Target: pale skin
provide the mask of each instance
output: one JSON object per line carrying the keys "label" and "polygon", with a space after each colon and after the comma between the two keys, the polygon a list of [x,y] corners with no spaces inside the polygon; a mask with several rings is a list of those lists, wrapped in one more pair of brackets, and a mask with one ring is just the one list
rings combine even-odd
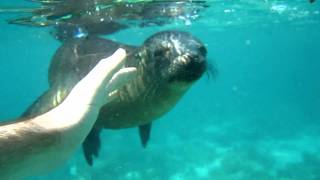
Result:
{"label": "pale skin", "polygon": [[123,49],[119,49],[110,57],[102,60],[75,86],[63,102],[58,106],[48,112],[34,118],[5,125],[0,126],[0,180],[6,180],[21,179],[28,176],[32,176],[46,173],[64,163],[82,143],[92,128],[97,118],[100,108],[106,103],[112,99],[112,93],[117,89],[132,79],[136,74],[136,68],[122,68],[124,57],[127,55]]}

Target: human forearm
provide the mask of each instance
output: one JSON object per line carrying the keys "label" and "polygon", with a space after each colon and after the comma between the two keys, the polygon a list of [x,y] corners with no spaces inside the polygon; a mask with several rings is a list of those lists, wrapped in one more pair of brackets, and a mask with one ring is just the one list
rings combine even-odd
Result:
{"label": "human forearm", "polygon": [[125,50],[120,50],[110,57],[102,60],[94,67],[92,71],[79,82],[75,86],[63,102],[55,108],[35,118],[0,126],[0,179],[17,179],[31,175],[35,175],[46,172],[56,167],[67,160],[75,150],[83,141],[91,129],[97,118],[100,108],[112,98],[108,95],[114,90],[119,88],[135,76],[136,68],[126,68],[119,70],[122,66],[125,55]]}
{"label": "human forearm", "polygon": [[26,121],[4,125],[5,126],[0,126],[0,167],[1,171],[0,175],[0,179],[19,179],[26,176],[40,173],[41,170],[50,169],[54,164],[47,161],[43,161],[46,156],[52,157],[52,156],[55,151],[54,147],[61,137],[59,132],[55,132],[47,129],[43,127],[39,126],[30,120],[26,120]]}

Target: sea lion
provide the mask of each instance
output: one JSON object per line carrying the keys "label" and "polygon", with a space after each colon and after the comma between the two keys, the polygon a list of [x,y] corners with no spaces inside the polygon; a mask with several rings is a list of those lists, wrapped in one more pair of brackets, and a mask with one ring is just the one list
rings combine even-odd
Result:
{"label": "sea lion", "polygon": [[64,98],[78,81],[90,71],[90,69],[102,59],[111,55],[112,52],[121,47],[127,50],[128,54],[124,66],[137,68],[138,76],[133,81],[117,91],[117,95],[115,99],[101,108],[100,113],[94,127],[84,142],[83,147],[87,162],[92,166],[93,160],[93,155],[97,157],[100,144],[99,134],[102,128],[108,128],[112,129],[127,128],[139,126],[139,131],[142,144],[145,147],[149,138],[151,129],[151,122],[163,115],[175,106],[178,101],[192,85],[197,80],[203,75],[207,68],[207,64],[206,57],[207,51],[204,45],[197,39],[187,32],[175,31],[164,31],[155,34],[146,40],[141,47],[127,45],[93,36],[77,39],[68,40],[58,49],[53,58],[49,71],[49,82],[50,88],[35,102],[28,109],[23,116],[28,117],[47,111],[62,102]]}

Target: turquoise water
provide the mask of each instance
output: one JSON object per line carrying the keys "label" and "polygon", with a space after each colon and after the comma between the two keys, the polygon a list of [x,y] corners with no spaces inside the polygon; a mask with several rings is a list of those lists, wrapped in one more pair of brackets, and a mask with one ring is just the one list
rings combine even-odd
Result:
{"label": "turquoise water", "polygon": [[[77,152],[65,165],[49,174],[39,177],[27,178],[32,180],[45,179],[69,179],[80,180],[84,179],[145,180],[304,180],[320,180],[320,174],[320,72],[320,3],[309,4],[307,0],[285,1],[211,1],[211,7],[204,12],[200,18],[190,24],[182,25],[170,25],[162,27],[153,27],[142,29],[134,28],[107,36],[109,38],[133,44],[140,44],[153,33],[167,29],[181,29],[192,33],[206,44],[209,53],[208,58],[211,63],[217,66],[218,76],[214,79],[205,76],[195,84],[174,109],[154,123],[151,139],[146,150],[141,147],[136,129],[116,130],[104,130],[102,138],[104,142],[100,156],[93,167],[89,167],[82,156],[80,148]],[[16,119],[47,87],[47,70],[52,56],[60,44],[50,34],[51,28],[33,28],[6,24],[5,19],[17,16],[10,13],[0,13],[0,94],[1,120]],[[1,7],[13,4],[23,6],[31,4],[21,1],[6,1],[0,3]]]}

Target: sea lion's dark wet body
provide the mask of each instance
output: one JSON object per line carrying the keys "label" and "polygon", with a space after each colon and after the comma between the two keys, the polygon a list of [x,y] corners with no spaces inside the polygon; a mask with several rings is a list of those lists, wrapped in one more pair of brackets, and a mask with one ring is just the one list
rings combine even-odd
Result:
{"label": "sea lion's dark wet body", "polygon": [[128,54],[125,66],[131,67],[132,66],[138,68],[138,77],[117,92],[117,98],[110,103],[106,104],[101,110],[96,124],[84,143],[84,150],[87,161],[92,164],[93,156],[97,156],[100,144],[99,133],[102,128],[109,128],[113,129],[134,127],[139,126],[139,130],[143,146],[146,146],[150,134],[151,122],[166,113],[172,108],[195,81],[200,78],[206,69],[206,50],[203,44],[189,34],[184,32],[168,31],[158,33],[147,39],[141,47],[127,45],[96,37],[90,37],[66,41],[57,51],[52,61],[49,72],[49,81],[50,89],[41,96],[26,112],[23,116],[30,117],[45,112],[54,107],[62,101],[76,83],[90,71],[101,59],[109,56],[120,47],[125,48]]}

